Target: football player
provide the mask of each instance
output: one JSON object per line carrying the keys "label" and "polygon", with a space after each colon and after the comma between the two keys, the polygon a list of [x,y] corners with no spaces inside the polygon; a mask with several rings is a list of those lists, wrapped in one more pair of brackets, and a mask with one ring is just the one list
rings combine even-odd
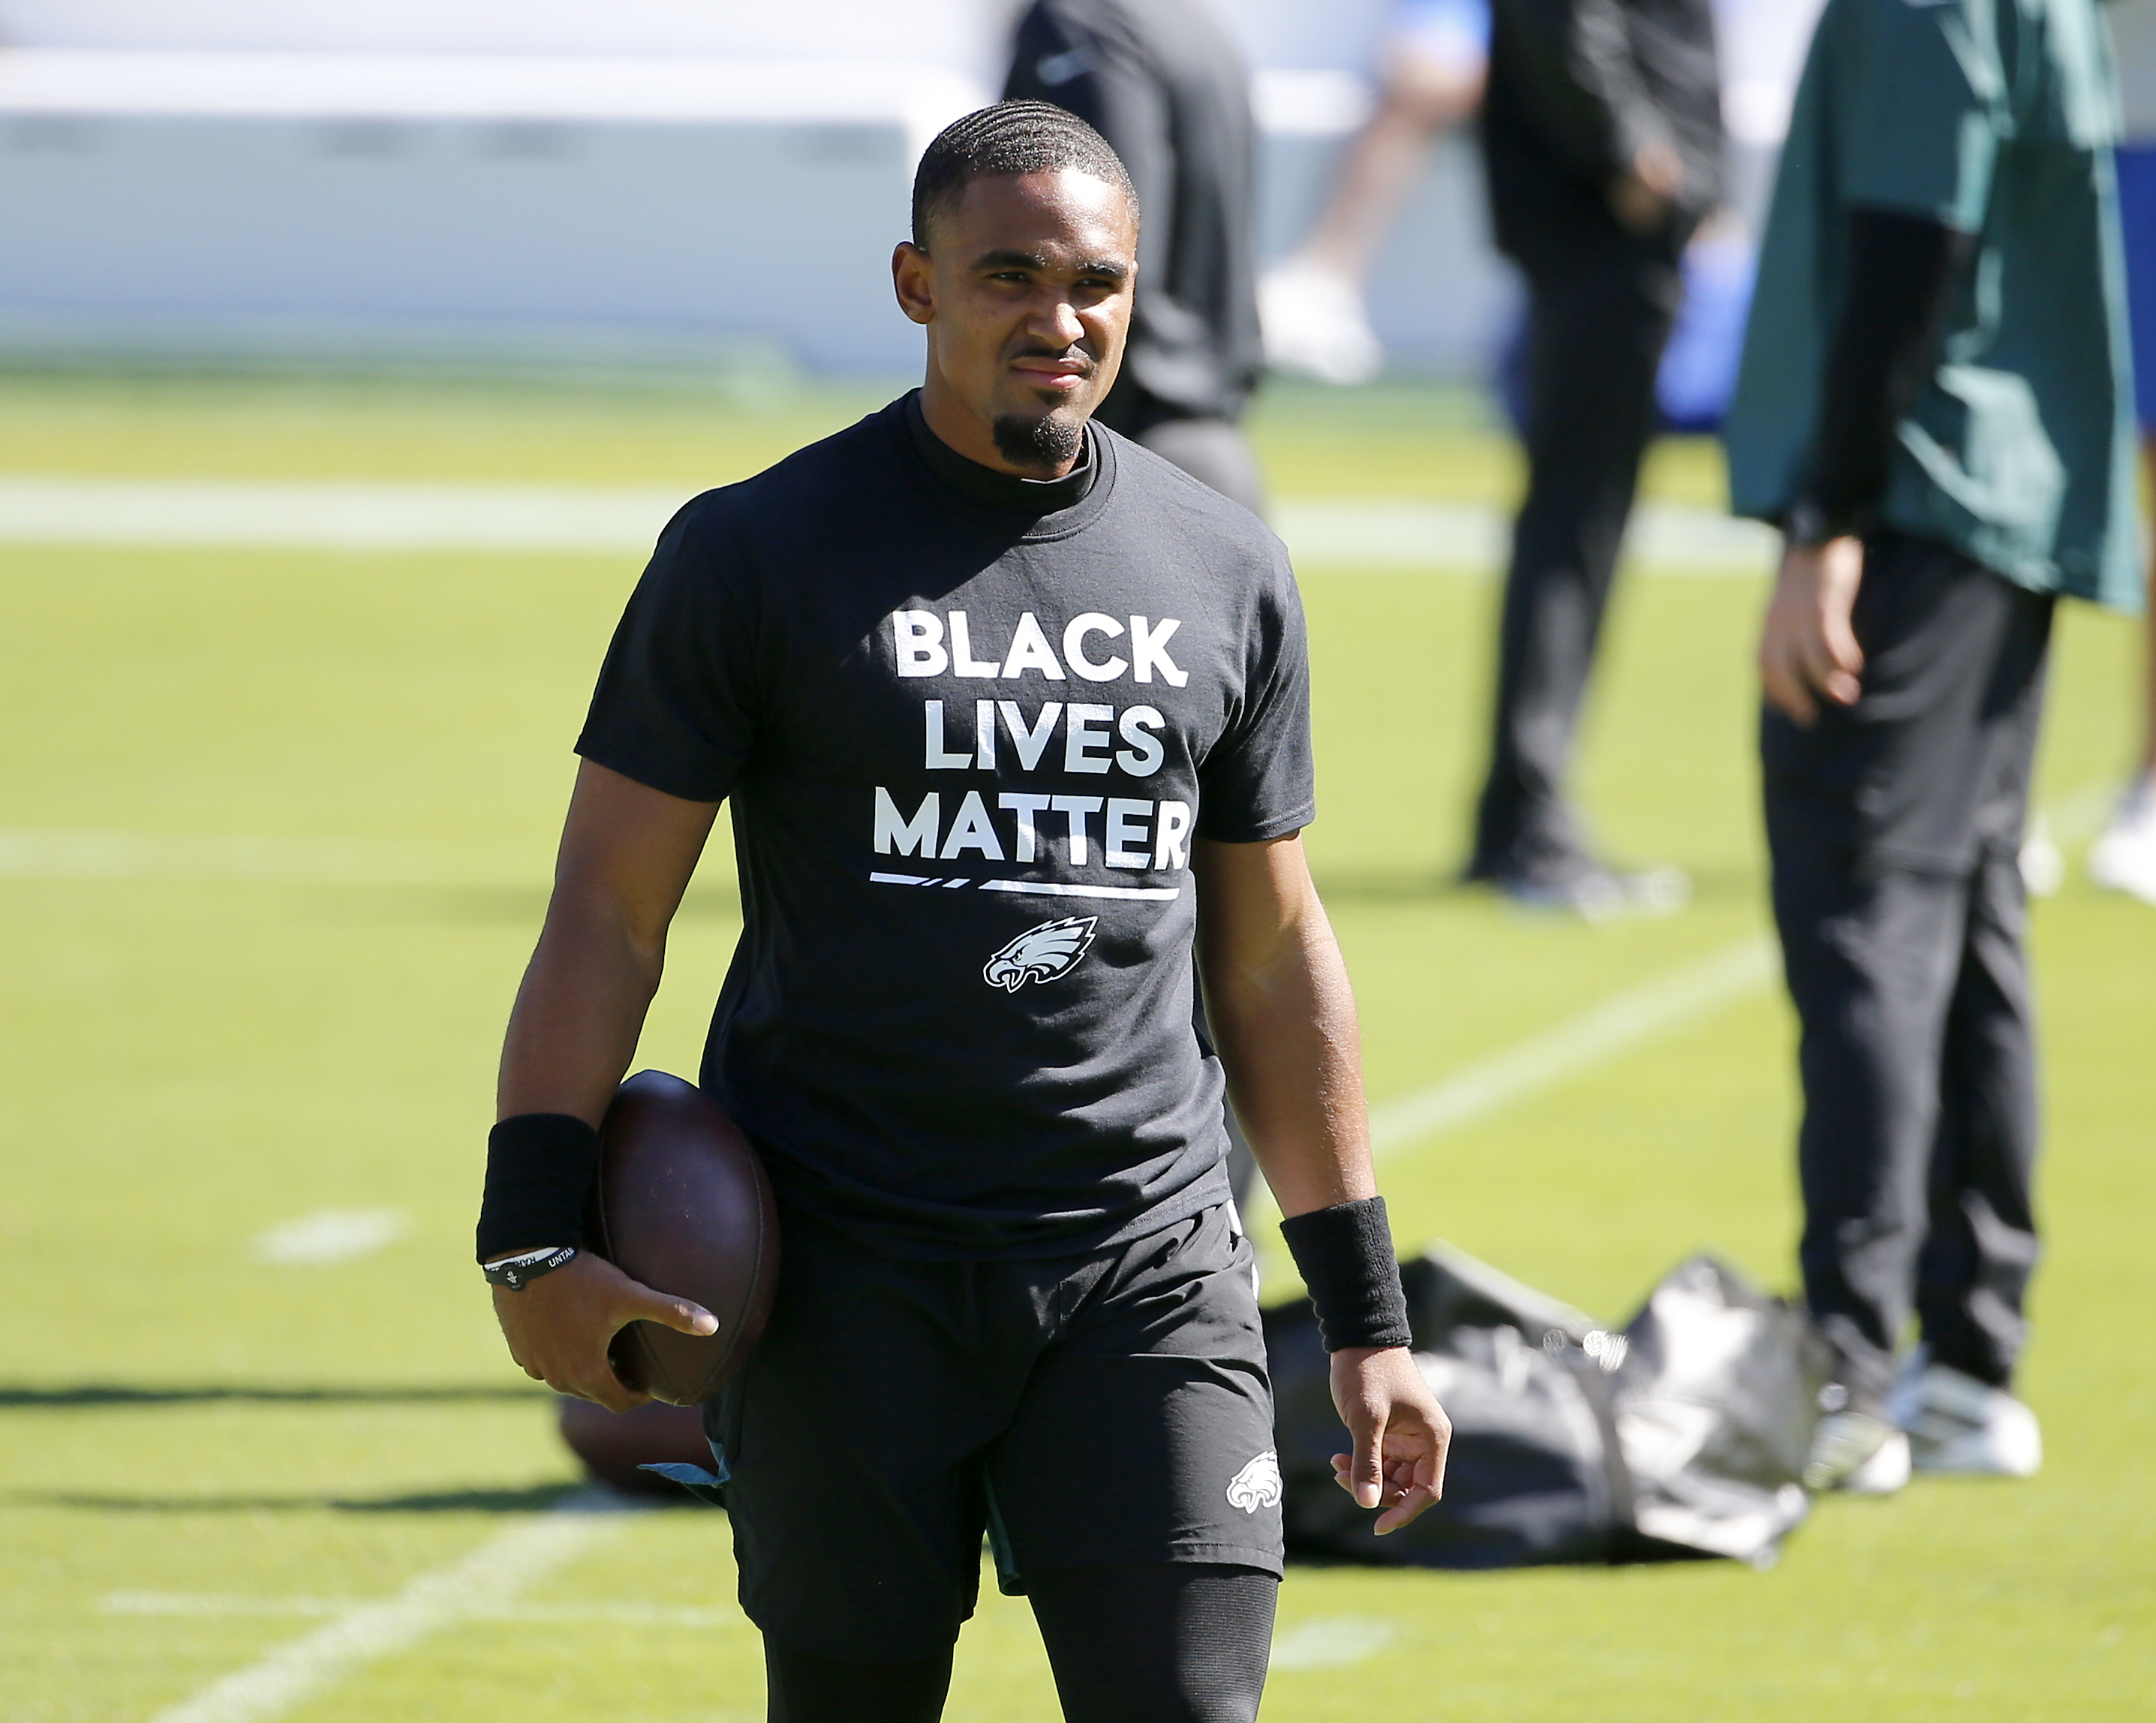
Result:
{"label": "football player", "polygon": [[[1086,123],[1050,105],[1008,101],[956,121],[925,152],[893,274],[898,304],[927,340],[923,387],[753,479],[696,497],[670,522],[613,638],[584,729],[552,903],[507,1034],[479,1241],[512,1355],[554,1387],[618,1408],[635,1403],[606,1365],[610,1336],[639,1316],[706,1331],[711,1318],[571,1249],[598,1151],[595,1128],[634,1052],[673,915],[721,803],[731,803],[745,926],[714,1017],[701,1079],[761,1148],[783,1205],[780,1285],[761,1347],[706,1415],[734,1533],[744,1608],[764,1634],[773,1718],[867,1723],[938,1716],[988,1533],[1004,1590],[1029,1596],[1070,1719],[1248,1720],[1258,1710],[1281,1558],[1281,1488],[1250,1244],[1228,1195],[1223,1095],[1232,1091],[1323,1324],[1351,1447],[1335,1470],[1385,1531],[1437,1497],[1450,1430],[1412,1358],[1396,1262],[1370,1165],[1353,997],[1299,839],[1313,812],[1303,619],[1285,551],[1252,515],[1091,418],[1116,379],[1130,317],[1141,211],[1122,162]],[[1194,976],[1201,976],[1215,1047],[1194,1030]]]}

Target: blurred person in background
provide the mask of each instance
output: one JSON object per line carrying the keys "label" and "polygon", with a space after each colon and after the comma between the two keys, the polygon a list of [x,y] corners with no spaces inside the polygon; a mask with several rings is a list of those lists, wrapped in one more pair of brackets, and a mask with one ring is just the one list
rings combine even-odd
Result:
{"label": "blurred person in background", "polygon": [[1240,424],[1264,368],[1255,288],[1255,143],[1247,69],[1234,44],[1199,0],[1034,0],[1019,20],[1004,99],[1050,101],[1086,121],[1106,139],[1127,167],[1146,213],[1133,322],[1119,381],[1096,417],[1256,514],[1264,510],[1262,476]]}
{"label": "blurred person in background", "polygon": [[1465,876],[1525,904],[1602,915],[1631,905],[1674,907],[1686,887],[1674,869],[1622,877],[1594,854],[1563,792],[1576,725],[1645,448],[1655,424],[1656,371],[1682,294],[1681,258],[1692,231],[1720,194],[1722,142],[1716,52],[1710,0],[1496,0],[1482,135],[1496,244],[1525,274],[1527,300],[1525,444],[1528,486],[1517,519],[1502,604],[1491,751]]}
{"label": "blurred person in background", "polygon": [[[1122,157],[1148,217],[1139,242],[1141,265],[1122,372],[1096,418],[1257,515],[1265,512],[1263,478],[1240,424],[1264,367],[1255,290],[1255,146],[1247,70],[1236,48],[1197,0],[1034,0],[1019,20],[1004,99],[1047,100],[1089,122]],[[1226,1110],[1230,1185],[1238,1203],[1250,1201],[1258,1167],[1231,1105]],[[1200,996],[1198,1033],[1210,1044]]]}
{"label": "blurred person in background", "polygon": [[[2061,593],[2131,609],[2140,599],[2128,344],[2113,179],[2116,100],[2106,31],[2094,0],[1830,1],[1815,38],[1779,176],[1727,442],[1735,510],[1780,525],[1787,546],[1761,636],[1763,783],[1774,910],[1800,1030],[1802,1264],[1807,1300],[1835,1354],[1806,1482],[1882,1494],[1922,1469],[2025,1476],[2041,1464],[2037,1420],[2012,1392],[2037,1243],[2030,1191],[2038,1129],[2020,849],[2054,603]],[[1913,1308],[1922,1343],[1897,1373],[1896,1352]]]}
{"label": "blurred person in background", "polygon": [[[2110,9],[2122,85],[2124,141],[2118,153],[2118,173],[2135,382],[2135,402],[2148,484],[2156,491],[2156,6],[2147,0],[2118,0]],[[2143,685],[2143,751],[2138,767],[2113,818],[2089,853],[2087,867],[2093,882],[2156,905],[2156,601],[2145,608],[2146,638]]]}
{"label": "blurred person in background", "polygon": [[1333,384],[1353,385],[1374,379],[1383,365],[1383,351],[1368,321],[1363,297],[1369,274],[1400,208],[1424,170],[1430,144],[1441,132],[1472,117],[1481,102],[1487,69],[1491,25],[1489,0],[1394,0],[1381,56],[1376,109],[1347,146],[1329,196],[1310,235],[1294,254],[1266,272],[1259,286],[1266,357],[1270,364]]}
{"label": "blurred person in background", "polygon": [[1774,167],[1821,0],[1713,0],[1715,43],[1719,66],[1725,151],[1722,203],[1699,225],[1683,255],[1684,299],[1659,368],[1656,392],[1662,428],[1682,433],[1718,433],[1733,393]]}

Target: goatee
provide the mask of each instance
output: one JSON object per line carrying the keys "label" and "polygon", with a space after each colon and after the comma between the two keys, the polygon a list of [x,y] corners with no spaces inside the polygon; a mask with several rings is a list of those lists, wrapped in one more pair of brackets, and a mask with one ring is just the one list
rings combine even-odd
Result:
{"label": "goatee", "polygon": [[1078,453],[1083,442],[1083,425],[1052,413],[1035,418],[1013,414],[1000,416],[993,423],[993,438],[998,452],[1015,467],[1051,471],[1070,462]]}

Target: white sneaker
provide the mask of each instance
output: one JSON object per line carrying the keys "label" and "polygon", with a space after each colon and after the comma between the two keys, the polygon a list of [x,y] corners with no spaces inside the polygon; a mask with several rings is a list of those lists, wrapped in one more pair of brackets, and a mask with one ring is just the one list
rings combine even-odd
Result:
{"label": "white sneaker", "polygon": [[1945,1366],[1928,1362],[1921,1349],[1889,1394],[1889,1414],[1907,1435],[1914,1469],[1928,1474],[2026,1478],[2041,1466],[2041,1429],[2033,1411],[2010,1394]]}
{"label": "white sneaker", "polygon": [[1291,259],[1265,273],[1259,283],[1258,294],[1264,347],[1270,365],[1342,387],[1366,382],[1375,377],[1383,366],[1383,348],[1368,323],[1362,295],[1355,283],[1331,269]]}
{"label": "white sneaker", "polygon": [[2065,882],[2066,860],[2050,831],[2047,819],[2041,811],[2032,818],[2018,855],[2018,866],[2025,893],[2032,898],[2048,898],[2056,895]]}
{"label": "white sneaker", "polygon": [[1857,1495],[1883,1495],[1897,1492],[1909,1480],[1912,1453],[1907,1436],[1887,1420],[1864,1413],[1844,1411],[1828,1414],[1819,1422],[1801,1479],[1806,1488],[1816,1493],[1835,1490]]}
{"label": "white sneaker", "polygon": [[2156,777],[2144,775],[2130,788],[2107,828],[2088,853],[2087,865],[2090,879],[2100,887],[2123,892],[2156,905]]}

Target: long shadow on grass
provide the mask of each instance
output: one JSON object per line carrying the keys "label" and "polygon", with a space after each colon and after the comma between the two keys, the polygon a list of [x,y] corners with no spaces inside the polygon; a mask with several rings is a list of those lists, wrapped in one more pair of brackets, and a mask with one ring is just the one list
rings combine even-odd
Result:
{"label": "long shadow on grass", "polygon": [[365,1514],[478,1512],[499,1513],[542,1511],[556,1505],[578,1486],[556,1483],[520,1489],[477,1489],[413,1493],[377,1497],[343,1497],[316,1494],[229,1495],[141,1495],[77,1492],[18,1492],[4,1498],[16,1505],[71,1508],[98,1512],[167,1514],[327,1510]]}
{"label": "long shadow on grass", "polygon": [[549,1402],[554,1397],[543,1390],[508,1383],[477,1385],[156,1385],[96,1382],[47,1386],[0,1385],[0,1410],[110,1407],[126,1408],[228,1403],[416,1404],[511,1401]]}

